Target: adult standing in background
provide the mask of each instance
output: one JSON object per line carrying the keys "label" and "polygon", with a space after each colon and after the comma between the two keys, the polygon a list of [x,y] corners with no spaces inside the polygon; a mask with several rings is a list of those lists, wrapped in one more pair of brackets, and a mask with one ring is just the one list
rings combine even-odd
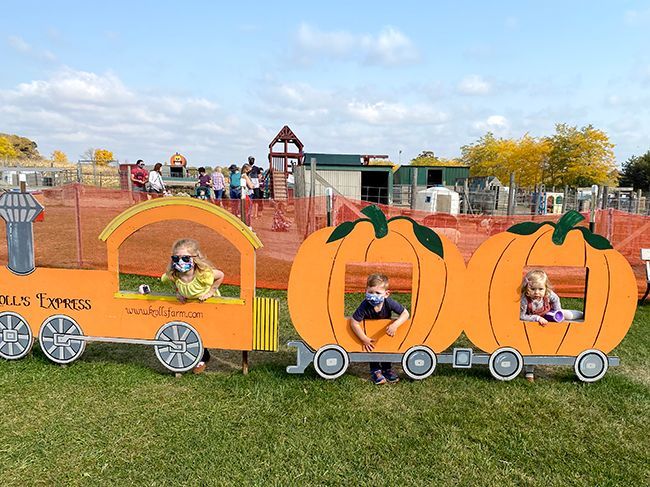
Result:
{"label": "adult standing in background", "polygon": [[229,195],[231,202],[231,213],[239,216],[240,212],[239,210],[241,195],[241,175],[238,167],[236,164],[232,164],[229,168],[230,176],[230,180]]}
{"label": "adult standing in background", "polygon": [[[145,185],[148,179],[148,172],[145,168],[145,164],[143,160],[139,159],[131,170],[131,176],[132,188],[133,192],[137,193],[146,193]],[[134,199],[142,201],[145,199],[143,194],[141,196]]]}
{"label": "adult standing in background", "polygon": [[220,201],[222,200],[225,187],[225,178],[219,167],[215,167],[215,168],[211,176],[212,178],[212,186],[216,202],[221,206],[222,202]]}
{"label": "adult standing in background", "polygon": [[255,165],[255,158],[252,156],[248,156],[248,164],[250,168],[249,176],[252,184],[252,193],[251,197],[255,206],[254,213],[256,218],[261,208],[263,195],[262,192],[261,187],[262,169],[258,166]]}

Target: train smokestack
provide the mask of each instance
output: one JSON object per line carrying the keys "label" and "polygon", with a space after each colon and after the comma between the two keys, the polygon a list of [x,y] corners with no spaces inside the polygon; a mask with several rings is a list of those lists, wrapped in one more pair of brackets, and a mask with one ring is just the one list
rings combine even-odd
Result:
{"label": "train smokestack", "polygon": [[44,209],[30,193],[21,193],[9,192],[0,195],[0,216],[6,221],[6,232],[8,248],[8,269],[18,275],[29,274],[35,270],[33,227],[33,222]]}

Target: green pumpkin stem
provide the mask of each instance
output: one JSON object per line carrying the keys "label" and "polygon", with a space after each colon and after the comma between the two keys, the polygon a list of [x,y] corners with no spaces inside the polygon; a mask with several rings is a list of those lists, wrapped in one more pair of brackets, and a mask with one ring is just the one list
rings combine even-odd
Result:
{"label": "green pumpkin stem", "polygon": [[553,243],[557,245],[562,245],[569,231],[578,223],[584,220],[584,218],[581,214],[574,210],[570,210],[562,216],[555,226],[552,238]]}
{"label": "green pumpkin stem", "polygon": [[361,210],[361,213],[367,216],[370,220],[373,226],[376,238],[379,239],[385,237],[388,233],[388,229],[387,220],[384,214],[377,206],[371,205]]}

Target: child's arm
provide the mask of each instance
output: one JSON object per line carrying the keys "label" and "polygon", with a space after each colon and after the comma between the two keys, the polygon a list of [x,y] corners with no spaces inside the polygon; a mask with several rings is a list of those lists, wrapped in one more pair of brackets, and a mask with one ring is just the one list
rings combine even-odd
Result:
{"label": "child's arm", "polygon": [[559,296],[555,293],[550,291],[549,296],[549,302],[552,310],[554,311],[561,310],[561,302]]}
{"label": "child's arm", "polygon": [[204,301],[214,295],[219,287],[223,281],[224,277],[224,273],[217,269],[212,269],[214,281],[207,292],[197,298],[201,301]]}
{"label": "child's arm", "polygon": [[399,317],[395,320],[387,327],[386,332],[390,337],[394,336],[397,330],[410,316],[408,311],[405,307]]}
{"label": "child's arm", "polygon": [[352,330],[362,343],[364,350],[368,352],[372,352],[374,348],[374,340],[367,336],[364,332],[360,325],[360,323],[353,318],[351,318],[350,323]]}

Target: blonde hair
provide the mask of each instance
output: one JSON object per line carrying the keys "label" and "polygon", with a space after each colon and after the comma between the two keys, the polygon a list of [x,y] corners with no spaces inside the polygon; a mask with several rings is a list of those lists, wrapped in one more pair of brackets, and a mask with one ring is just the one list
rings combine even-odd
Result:
{"label": "blonde hair", "polygon": [[389,285],[389,279],[386,275],[382,274],[370,274],[367,279],[367,283],[366,287],[368,288],[383,285],[384,288],[387,289]]}
{"label": "blonde hair", "polygon": [[[179,248],[183,247],[187,248],[191,255],[195,267],[198,272],[202,272],[209,269],[214,269],[213,265],[201,251],[197,240],[187,238],[185,239],[180,239],[174,242],[171,251],[172,256]],[[179,275],[178,271],[175,270],[170,258],[167,268],[166,273],[169,278],[173,280],[177,279]]]}
{"label": "blonde hair", "polygon": [[541,284],[545,289],[545,296],[548,296],[553,289],[547,274],[542,270],[532,270],[527,273],[523,279],[521,287],[520,292],[527,295],[529,285],[537,284]]}

